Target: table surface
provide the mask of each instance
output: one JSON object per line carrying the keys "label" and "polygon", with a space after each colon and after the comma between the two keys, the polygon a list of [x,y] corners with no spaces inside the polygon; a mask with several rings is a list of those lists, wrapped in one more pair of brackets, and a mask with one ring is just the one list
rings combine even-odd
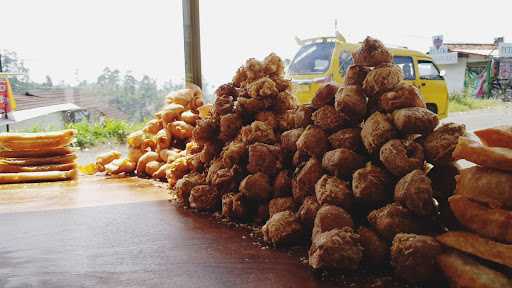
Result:
{"label": "table surface", "polygon": [[404,287],[384,275],[365,274],[355,275],[331,274],[326,280],[322,273],[312,271],[300,258],[304,251],[292,253],[288,250],[269,249],[250,236],[249,229],[231,227],[213,217],[177,207],[167,200],[168,195],[164,185],[136,178],[112,179],[96,176],[83,176],[79,181],[32,184],[0,185],[0,287],[376,287]]}

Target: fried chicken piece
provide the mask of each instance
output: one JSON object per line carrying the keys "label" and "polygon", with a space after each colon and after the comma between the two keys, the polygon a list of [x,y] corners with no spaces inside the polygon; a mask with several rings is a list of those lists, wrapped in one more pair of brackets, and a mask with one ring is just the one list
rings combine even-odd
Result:
{"label": "fried chicken piece", "polygon": [[364,157],[350,150],[343,148],[339,148],[325,153],[322,160],[322,167],[333,175],[338,177],[343,178],[351,176],[353,172],[360,168],[364,167],[365,160]]}
{"label": "fried chicken piece", "polygon": [[361,128],[356,127],[354,128],[348,128],[342,129],[332,134],[328,137],[328,141],[334,149],[340,148],[344,148],[353,151],[360,151],[362,147]]}
{"label": "fried chicken piece", "polygon": [[294,129],[283,132],[280,137],[281,137],[281,147],[282,149],[287,151],[294,152],[297,150],[297,142],[300,137],[304,131],[306,129],[302,128],[296,128],[298,129]]}
{"label": "fried chicken piece", "polygon": [[203,211],[214,211],[218,209],[221,203],[221,196],[219,192],[211,186],[207,185],[199,185],[191,188],[189,199],[190,207]]}
{"label": "fried chicken piece", "polygon": [[349,227],[345,227],[341,229],[335,229],[319,234],[313,241],[309,251],[309,265],[315,269],[322,268],[329,268],[349,270],[355,270],[358,268],[363,256],[363,248],[360,243],[360,237]]}
{"label": "fried chicken piece", "polygon": [[499,147],[512,149],[512,126],[508,125],[499,126],[475,131],[474,133],[480,140],[485,146],[494,147]]}
{"label": "fried chicken piece", "polygon": [[293,212],[289,211],[283,211],[273,215],[262,228],[262,231],[265,241],[271,243],[275,245],[285,244],[293,241],[299,239],[302,235],[302,228],[297,216],[295,216]]}
{"label": "fried chicken piece", "polygon": [[274,197],[284,197],[292,195],[291,190],[291,174],[289,170],[281,170],[274,179],[273,186]]}
{"label": "fried chicken piece", "polygon": [[391,265],[393,266],[395,275],[409,282],[413,283],[426,281],[434,278],[439,270],[436,261],[437,256],[442,253],[442,247],[433,237],[421,235],[399,233],[394,237],[391,249]]}
{"label": "fried chicken piece", "polygon": [[389,91],[395,89],[398,84],[402,81],[404,76],[400,67],[394,64],[383,64],[370,71],[365,79],[363,83],[363,89],[365,93],[368,97],[377,96]]}
{"label": "fried chicken piece", "polygon": [[263,122],[259,121],[255,121],[250,124],[251,125],[245,126],[241,129],[240,133],[242,141],[247,145],[252,144],[258,142],[268,144],[272,144],[276,143],[277,139],[272,127]]}
{"label": "fried chicken piece", "polygon": [[247,154],[248,150],[246,145],[240,142],[234,141],[224,148],[224,150],[221,155],[223,165],[228,168],[229,168],[236,164],[240,165],[247,158]]}
{"label": "fried chicken piece", "polygon": [[344,84],[346,86],[354,85],[358,86],[362,86],[364,80],[371,69],[369,67],[361,65],[354,65],[354,64],[349,66],[345,75]]}
{"label": "fried chicken piece", "polygon": [[466,137],[459,137],[457,145],[452,155],[454,160],[464,159],[466,160],[485,167],[493,168],[504,171],[512,172],[512,149],[507,148],[483,146],[478,142]]}
{"label": "fried chicken piece", "polygon": [[298,203],[302,203],[302,202],[306,196],[313,195],[314,191],[314,187],[316,183],[322,176],[323,172],[320,161],[314,158],[310,158],[295,176],[292,180],[292,192],[294,200]]}
{"label": "fried chicken piece", "polygon": [[320,158],[328,148],[328,143],[327,134],[321,129],[315,126],[309,125],[301,135],[297,141],[297,149],[305,152],[311,156]]}
{"label": "fried chicken piece", "polygon": [[394,194],[395,201],[402,205],[418,216],[426,216],[431,215],[434,211],[434,206],[432,196],[432,186],[431,181],[422,170],[413,170],[398,181],[395,187]]}
{"label": "fried chicken piece", "polygon": [[453,123],[445,123],[434,130],[431,134],[427,136],[423,142],[425,153],[425,157],[428,162],[437,165],[445,165],[453,161],[452,154],[457,144],[458,138],[464,135],[465,131],[465,125],[461,124]]}
{"label": "fried chicken piece", "polygon": [[352,219],[349,213],[342,208],[332,205],[325,205],[320,208],[316,214],[313,227],[312,238],[315,242],[315,238],[322,233],[326,232],[333,229],[338,228],[348,227],[353,228],[354,224]]}
{"label": "fried chicken piece", "polygon": [[388,115],[378,112],[375,112],[363,123],[361,133],[362,142],[369,153],[373,154],[380,151],[381,146],[388,141],[392,139],[397,137],[398,134],[396,129],[393,125],[392,120]]}
{"label": "fried chicken piece", "polygon": [[375,67],[379,66],[383,64],[388,64],[393,62],[393,58],[390,52],[388,51],[380,40],[368,36],[362,43],[362,47],[355,51],[352,55],[354,64],[359,65],[366,66]]}
{"label": "fried chicken piece", "polygon": [[365,167],[359,169],[353,173],[352,186],[353,194],[356,200],[371,207],[376,207],[388,201],[391,197],[391,185],[392,179],[390,174],[385,170],[369,162]]}
{"label": "fried chicken piece", "polygon": [[316,217],[316,215],[321,206],[320,205],[317,201],[315,197],[316,196],[307,196],[304,200],[297,213],[298,216],[306,231],[310,231],[307,233],[311,233],[311,231],[314,225],[314,221]]}
{"label": "fried chicken piece", "polygon": [[429,110],[425,108],[419,107],[412,107],[408,108],[404,108],[394,111],[392,115],[394,123],[397,128],[401,133],[405,135],[410,134],[414,134],[429,135],[434,129],[438,125],[439,121],[437,115]]}
{"label": "fried chicken piece", "polygon": [[400,177],[416,169],[422,169],[424,164],[424,155],[422,146],[416,142],[407,140],[393,139],[383,145],[380,151],[380,159],[386,168],[394,175]]}
{"label": "fried chicken piece", "polygon": [[272,188],[269,177],[265,174],[259,172],[257,173],[248,175],[244,180],[240,183],[239,190],[242,194],[250,200],[253,200],[261,202],[265,201],[271,198],[272,194]]}
{"label": "fried chicken piece", "polygon": [[264,173],[270,176],[274,176],[281,168],[281,163],[280,158],[281,150],[278,146],[274,145],[270,145],[262,143],[257,143],[250,145],[248,149],[249,153],[249,158],[247,167],[247,171],[253,174],[259,172]]}
{"label": "fried chicken piece", "polygon": [[313,113],[311,118],[314,124],[320,128],[327,131],[331,131],[339,129],[348,126],[350,122],[349,118],[341,112],[337,111],[334,107],[335,106],[327,105],[320,108]]}
{"label": "fried chicken piece", "polygon": [[363,249],[363,261],[375,267],[377,267],[385,263],[389,256],[389,248],[386,242],[379,238],[378,234],[372,229],[367,227],[361,226],[357,231],[360,237],[360,242]]}
{"label": "fried chicken piece", "polygon": [[321,86],[317,91],[311,102],[312,106],[316,109],[318,109],[326,105],[334,105],[334,101],[337,90],[338,91],[339,87],[336,83],[330,82],[331,83],[326,83]]}
{"label": "fried chicken piece", "polygon": [[190,192],[195,186],[207,184],[206,183],[204,175],[197,173],[189,173],[182,178],[177,181],[174,189],[176,194],[178,203],[182,206],[187,207],[189,206],[189,202]]}
{"label": "fried chicken piece", "polygon": [[338,90],[335,97],[335,106],[336,110],[341,111],[349,119],[354,123],[358,123],[362,121],[367,112],[367,101],[366,97],[363,92],[362,87],[353,85],[351,86],[346,86],[342,89]]}
{"label": "fried chicken piece", "polygon": [[280,198],[275,198],[270,200],[268,204],[269,215],[271,218],[274,214],[285,211],[289,211],[294,212],[296,208],[295,203],[292,197],[278,197]]}
{"label": "fried chicken piece", "polygon": [[263,69],[265,74],[271,76],[282,76],[284,73],[284,64],[280,57],[278,56],[274,53],[271,53],[263,59]]}
{"label": "fried chicken piece", "polygon": [[220,140],[226,142],[236,137],[238,134],[243,125],[241,117],[237,114],[231,113],[230,114],[226,114],[220,117],[220,131],[219,136],[218,136]]}
{"label": "fried chicken piece", "polygon": [[279,92],[274,81],[267,77],[263,77],[255,81],[248,85],[247,89],[250,96],[250,97],[255,98],[265,98],[278,96]]}
{"label": "fried chicken piece", "polygon": [[422,222],[418,219],[407,209],[401,206],[397,203],[392,203],[370,212],[367,218],[369,222],[375,229],[385,240],[390,241],[399,233],[414,233],[418,234],[425,230]]}
{"label": "fried chicken piece", "polygon": [[202,119],[198,121],[193,131],[193,138],[197,143],[202,144],[203,144],[212,140],[210,139],[214,139],[216,138],[219,131],[218,122],[217,124],[213,118],[205,118],[207,119]]}
{"label": "fried chicken piece", "polygon": [[347,210],[351,208],[352,204],[353,195],[351,190],[347,183],[343,181],[336,177],[332,176],[325,175],[316,182],[315,189],[316,198],[321,205],[335,205]]}
{"label": "fried chicken piece", "polygon": [[391,91],[385,93],[379,97],[379,106],[383,111],[388,112],[392,112],[396,110],[404,108],[414,107],[427,108],[420,94],[419,89],[414,86],[410,84],[405,82],[401,82]]}

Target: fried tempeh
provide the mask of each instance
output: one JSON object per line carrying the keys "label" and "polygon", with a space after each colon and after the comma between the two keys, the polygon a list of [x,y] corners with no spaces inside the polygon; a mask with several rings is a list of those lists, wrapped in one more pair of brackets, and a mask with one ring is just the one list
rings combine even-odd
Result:
{"label": "fried tempeh", "polygon": [[512,245],[503,244],[484,238],[472,233],[459,231],[453,231],[442,234],[436,237],[437,240],[443,244],[452,248],[477,256],[481,258],[507,266],[512,268]]}
{"label": "fried tempeh", "polygon": [[27,150],[5,151],[0,151],[0,158],[32,158],[56,156],[74,153],[73,149],[69,147],[60,147],[56,148],[47,148],[31,150]]}
{"label": "fried tempeh", "polygon": [[485,167],[489,167],[512,172],[512,149],[499,147],[491,147],[483,146],[478,142],[466,137],[459,137],[457,145],[452,155],[455,160],[463,159]]}
{"label": "fried tempeh", "polygon": [[72,162],[74,163],[59,164],[55,164],[36,166],[27,166],[5,165],[0,165],[0,173],[8,173],[31,172],[37,172],[60,171],[67,171],[75,169],[77,167],[76,163]]}
{"label": "fried tempeh", "polygon": [[74,169],[69,171],[57,171],[35,172],[31,172],[9,173],[0,173],[0,184],[22,183],[31,182],[38,182],[61,181],[75,179],[77,175],[77,171],[78,170]]}
{"label": "fried tempeh", "polygon": [[508,288],[512,287],[512,283],[510,279],[503,274],[480,264],[469,256],[464,255],[455,251],[451,251],[438,256],[437,260],[442,270],[447,277],[453,284],[451,287],[457,287],[464,288],[468,287],[477,288]]}
{"label": "fried tempeh", "polygon": [[501,242],[512,243],[512,212],[501,209],[492,209],[472,200],[460,195],[455,195],[449,198],[449,204],[453,213],[459,222],[468,229],[482,236],[490,238]]}
{"label": "fried tempeh", "polygon": [[491,147],[497,147],[512,148],[512,126],[508,125],[504,125],[500,126],[474,131],[474,134],[481,140],[484,145]]}
{"label": "fried tempeh", "polygon": [[77,131],[73,129],[69,129],[65,130],[52,132],[30,133],[0,133],[0,147],[6,150],[34,150],[52,148],[63,147],[69,145],[73,140],[77,133]]}
{"label": "fried tempeh", "polygon": [[66,164],[71,163],[78,158],[75,154],[68,154],[64,155],[56,156],[41,158],[8,158],[0,159],[0,165],[8,165],[29,166],[41,165],[58,164]]}

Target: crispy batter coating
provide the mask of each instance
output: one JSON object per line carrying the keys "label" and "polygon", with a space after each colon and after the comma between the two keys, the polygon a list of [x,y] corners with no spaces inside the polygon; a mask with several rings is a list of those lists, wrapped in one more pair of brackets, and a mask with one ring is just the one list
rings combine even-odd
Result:
{"label": "crispy batter coating", "polygon": [[360,242],[363,249],[363,261],[368,264],[377,267],[385,263],[389,256],[389,251],[390,249],[385,241],[383,241],[373,229],[362,226],[356,231],[360,237]]}
{"label": "crispy batter coating", "polygon": [[345,76],[344,85],[347,86],[353,85],[362,86],[364,80],[371,69],[369,67],[361,65],[350,65],[348,68]]}
{"label": "crispy batter coating", "polygon": [[206,184],[204,175],[197,173],[189,173],[182,178],[177,181],[174,189],[176,194],[178,203],[182,206],[187,207],[189,206],[189,202],[190,192],[193,187]]}
{"label": "crispy batter coating", "polygon": [[[272,108],[277,113],[282,113],[288,110],[295,109],[297,108],[297,105],[295,97],[287,91],[281,91],[274,100]],[[279,85],[278,88],[279,90]]]}
{"label": "crispy batter coating", "polygon": [[409,282],[422,282],[434,278],[439,270],[436,261],[437,256],[442,253],[442,246],[433,237],[421,235],[399,233],[394,237],[391,249],[391,265],[393,266],[395,275]]}
{"label": "crispy batter coating", "polygon": [[295,129],[295,110],[288,110],[283,112],[276,115],[276,118],[278,126],[278,130],[285,131],[293,129]]}
{"label": "crispy batter coating", "polygon": [[276,143],[277,139],[272,127],[263,122],[259,121],[254,121],[249,125],[242,128],[240,132],[241,138],[243,142],[247,145],[259,142],[267,144],[272,144]]}
{"label": "crispy batter coating", "polygon": [[263,59],[263,68],[265,75],[282,76],[284,73],[284,64],[280,57],[278,56],[274,53],[271,53]]}
{"label": "crispy batter coating", "polygon": [[263,99],[255,98],[239,97],[236,102],[235,105],[234,110],[237,114],[241,115],[250,114],[254,114],[260,111],[262,111],[270,107],[272,103],[273,102],[271,98],[265,98]]}
{"label": "crispy batter coating", "polygon": [[265,174],[258,172],[259,173],[251,174],[244,178],[240,184],[239,191],[246,197],[251,200],[262,202],[267,200],[271,198],[272,194],[272,188],[269,177]]}
{"label": "crispy batter coating", "polygon": [[238,93],[236,88],[233,84],[229,83],[227,83],[220,86],[216,89],[215,94],[217,98],[220,97],[229,96],[236,99],[238,97]]}
{"label": "crispy batter coating", "polygon": [[310,158],[295,176],[292,180],[292,192],[294,200],[298,203],[302,203],[302,202],[306,196],[313,195],[314,191],[314,187],[316,183],[322,176],[323,172],[320,161],[314,158]]}
{"label": "crispy batter coating", "polygon": [[289,211],[285,211],[274,214],[262,228],[262,232],[264,237],[264,240],[275,245],[284,244],[299,239],[302,234],[302,228],[297,216],[295,216],[293,212]]}
{"label": "crispy batter coating", "polygon": [[214,103],[213,114],[216,117],[220,117],[227,114],[232,113],[233,113],[234,109],[234,101],[235,101],[232,96],[228,95],[224,95],[220,96],[217,96]]}
{"label": "crispy batter coating", "polygon": [[281,168],[281,162],[280,158],[281,154],[281,150],[278,146],[274,145],[270,145],[262,143],[256,143],[249,146],[248,150],[249,152],[249,156],[247,168],[248,172],[253,174],[259,172],[264,173],[270,176],[274,176]]}
{"label": "crispy batter coating", "polygon": [[266,76],[255,81],[248,85],[247,89],[250,96],[250,97],[255,98],[262,98],[273,97],[277,96],[279,92],[274,81]]}
{"label": "crispy batter coating", "polygon": [[314,225],[314,221],[316,217],[316,215],[321,206],[320,205],[317,201],[315,197],[316,196],[307,196],[304,200],[297,213],[298,216],[301,222],[305,228],[310,234]]}
{"label": "crispy batter coating", "polygon": [[314,124],[320,128],[327,131],[331,131],[339,129],[348,126],[350,122],[349,118],[341,112],[337,111],[334,107],[335,106],[327,105],[320,108],[313,113],[311,118]]}
{"label": "crispy batter coating", "polygon": [[295,203],[292,197],[278,197],[280,198],[275,198],[270,200],[268,204],[269,215],[271,218],[274,214],[285,211],[290,211],[294,212],[296,208]]}
{"label": "crispy batter coating", "polygon": [[311,156],[320,158],[323,154],[328,148],[328,144],[327,135],[323,130],[315,126],[309,125],[301,135],[297,141],[297,149],[305,152]]}
{"label": "crispy batter coating", "polygon": [[392,179],[390,174],[385,170],[369,162],[365,167],[359,169],[353,174],[352,185],[353,193],[356,200],[371,207],[375,207],[384,203],[391,199],[391,185]]}
{"label": "crispy batter coating", "polygon": [[278,127],[278,123],[276,115],[273,112],[269,111],[260,111],[262,112],[258,112],[255,116],[255,120],[263,122],[274,129],[275,129]]}
{"label": "crispy batter coating", "polygon": [[350,150],[343,148],[337,148],[339,149],[332,150],[324,154],[322,161],[322,167],[333,175],[338,177],[343,178],[351,176],[353,172],[360,168],[364,167],[365,160],[364,157]]}
{"label": "crispy batter coating", "polygon": [[362,142],[369,153],[373,154],[379,152],[382,145],[391,139],[396,138],[398,134],[396,128],[393,126],[392,121],[388,115],[379,112],[375,112],[363,123],[361,133]]}
{"label": "crispy batter coating", "polygon": [[229,168],[223,168],[218,170],[213,176],[210,184],[219,192],[223,194],[233,191],[239,186],[239,181],[240,167],[236,166]]}
{"label": "crispy batter coating", "polygon": [[380,159],[386,168],[394,175],[400,177],[416,169],[422,169],[424,164],[424,153],[421,145],[413,141],[407,140],[393,139],[383,145],[380,151]]}
{"label": "crispy batter coating", "polygon": [[474,131],[474,133],[480,140],[485,146],[494,147],[499,147],[508,148],[512,149],[512,125],[502,125],[500,126]]}
{"label": "crispy batter coating", "polygon": [[211,186],[207,185],[199,185],[192,188],[190,192],[189,200],[189,204],[191,208],[193,208],[204,211],[214,211],[218,209],[221,203],[221,196],[219,192]]}
{"label": "crispy batter coating", "polygon": [[331,268],[349,270],[355,270],[359,267],[363,254],[363,248],[360,244],[360,237],[349,227],[345,227],[343,228],[330,230],[318,235],[313,241],[309,251],[309,265],[315,269],[322,268]]}
{"label": "crispy batter coating", "polygon": [[238,68],[232,80],[233,85],[238,88],[244,86],[247,81],[247,72],[245,67],[243,66],[242,66]]}
{"label": "crispy batter coating", "polygon": [[222,162],[224,166],[229,168],[236,164],[241,166],[241,164],[246,161],[244,160],[247,158],[247,154],[248,150],[246,145],[245,144],[241,142],[233,141],[225,147],[221,155]]}
{"label": "crispy batter coating", "polygon": [[348,128],[342,129],[332,134],[328,138],[328,140],[331,145],[331,147],[335,149],[339,148],[343,148],[348,149],[354,151],[359,151],[362,149],[361,128],[357,127],[353,128]]}
{"label": "crispy batter coating", "polygon": [[349,213],[342,208],[332,205],[323,205],[318,211],[315,216],[314,225],[313,229],[312,236],[313,241],[320,234],[336,228],[340,228],[347,227],[353,228],[353,221]]}
{"label": "crispy batter coating", "polygon": [[392,54],[388,51],[380,40],[368,36],[362,43],[362,47],[357,50],[353,53],[353,60],[354,64],[359,65],[374,67],[393,62]]}
{"label": "crispy batter coating", "polygon": [[313,123],[311,118],[315,110],[313,106],[311,105],[301,105],[297,107],[297,108],[294,112],[293,116],[294,126],[293,128],[300,128],[300,127],[304,128]]}
{"label": "crispy batter coating", "polygon": [[371,211],[367,218],[369,222],[375,229],[385,240],[390,241],[399,233],[420,233],[424,230],[423,223],[418,219],[407,209],[401,206],[397,203],[391,203],[381,208]]}
{"label": "crispy batter coating", "polygon": [[423,143],[424,148],[425,152],[425,156],[427,161],[435,165],[445,165],[453,161],[452,154],[457,144],[458,138],[464,135],[466,129],[464,124],[450,123],[445,123],[440,126],[436,129],[429,135],[425,139]]}
{"label": "crispy batter coating", "polygon": [[202,144],[203,144],[212,140],[210,139],[215,139],[217,136],[219,129],[218,122],[217,124],[213,118],[205,118],[207,119],[202,119],[198,121],[193,131],[193,138],[197,143]]}
{"label": "crispy batter coating", "polygon": [[212,142],[206,142],[203,146],[203,148],[199,155],[199,159],[203,164],[207,164],[211,162],[218,154],[221,148],[221,147],[220,143],[211,141]]}
{"label": "crispy batter coating", "polygon": [[291,179],[291,172],[288,170],[281,170],[276,176],[274,180],[273,185],[274,197],[283,197],[292,195],[292,193],[291,186],[292,188]]}
{"label": "crispy batter coating", "polygon": [[276,83],[276,86],[279,92],[283,92],[291,90],[291,88],[292,84],[290,79],[281,78],[283,77],[281,76],[272,76],[271,74],[270,78]]}
{"label": "crispy batter coating", "polygon": [[347,210],[351,208],[353,196],[352,192],[349,187],[347,183],[334,176],[323,175],[317,182],[315,186],[315,194],[318,201],[321,205],[335,205]]}
{"label": "crispy batter coating", "polygon": [[171,188],[175,186],[176,182],[187,174],[190,170],[189,162],[188,161],[188,157],[180,157],[171,163],[167,171],[166,172],[166,177]]}
{"label": "crispy batter coating", "polygon": [[318,109],[326,105],[334,105],[334,101],[337,90],[338,91],[339,87],[336,83],[330,82],[332,83],[326,83],[321,86],[317,91],[314,97],[313,98],[311,103],[314,108]]}
{"label": "crispy batter coating", "polygon": [[365,93],[368,97],[377,96],[389,91],[393,90],[403,79],[403,75],[402,71],[400,67],[394,64],[383,64],[370,71],[365,79],[363,83],[363,89]]}
{"label": "crispy batter coating", "polygon": [[281,147],[282,149],[287,151],[294,152],[297,150],[297,142],[300,137],[304,131],[306,129],[302,128],[296,128],[298,129],[294,129],[283,132],[280,137],[281,137]]}
{"label": "crispy batter coating", "polygon": [[414,86],[410,84],[405,82],[401,82],[391,91],[385,93],[379,97],[379,106],[383,111],[388,112],[392,112],[399,109],[411,107],[416,107],[427,108],[423,100],[420,95],[419,89]]}
{"label": "crispy batter coating", "polygon": [[454,160],[464,159],[479,165],[505,171],[512,172],[512,149],[499,147],[491,147],[483,146],[478,142],[466,137],[459,137],[457,145],[452,154]]}
{"label": "crispy batter coating", "polygon": [[351,86],[346,86],[342,89],[338,90],[335,97],[335,104],[336,110],[341,111],[351,121],[355,123],[361,122],[367,112],[367,101],[366,97],[363,92],[362,87],[353,85]]}
{"label": "crispy batter coating", "polygon": [[439,122],[437,115],[429,110],[425,108],[419,107],[412,107],[408,108],[404,108],[397,110],[392,113],[393,121],[395,125],[400,132],[405,135],[410,134],[416,134],[427,135],[431,133],[438,124]]}
{"label": "crispy batter coating", "polygon": [[419,216],[426,216],[431,215],[434,211],[434,206],[432,196],[432,185],[431,181],[422,170],[413,170],[398,181],[395,187],[394,194],[395,201],[407,208],[412,212]]}
{"label": "crispy batter coating", "polygon": [[[202,150],[204,145],[201,145],[193,140],[187,143],[185,148],[187,156],[188,155],[192,155],[200,153]],[[162,157],[162,155],[159,156],[163,159],[163,160],[167,162],[167,160]],[[166,155],[167,158],[170,155]]]}
{"label": "crispy batter coating", "polygon": [[243,125],[241,117],[237,114],[232,113],[228,114],[227,114],[220,117],[220,131],[219,136],[218,136],[220,140],[226,142],[236,137],[238,134]]}
{"label": "crispy batter coating", "polygon": [[247,60],[246,59],[245,68],[247,76],[247,81],[252,82],[264,76],[264,68],[263,63],[262,63],[254,58],[251,58]]}

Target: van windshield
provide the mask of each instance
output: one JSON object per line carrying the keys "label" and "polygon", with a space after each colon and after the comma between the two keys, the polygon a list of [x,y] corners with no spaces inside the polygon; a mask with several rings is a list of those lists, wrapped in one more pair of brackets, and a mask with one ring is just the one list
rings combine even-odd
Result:
{"label": "van windshield", "polygon": [[334,42],[322,42],[320,43],[312,43],[301,47],[295,56],[289,67],[289,74],[305,74],[322,73],[328,70],[330,65],[335,44]]}

